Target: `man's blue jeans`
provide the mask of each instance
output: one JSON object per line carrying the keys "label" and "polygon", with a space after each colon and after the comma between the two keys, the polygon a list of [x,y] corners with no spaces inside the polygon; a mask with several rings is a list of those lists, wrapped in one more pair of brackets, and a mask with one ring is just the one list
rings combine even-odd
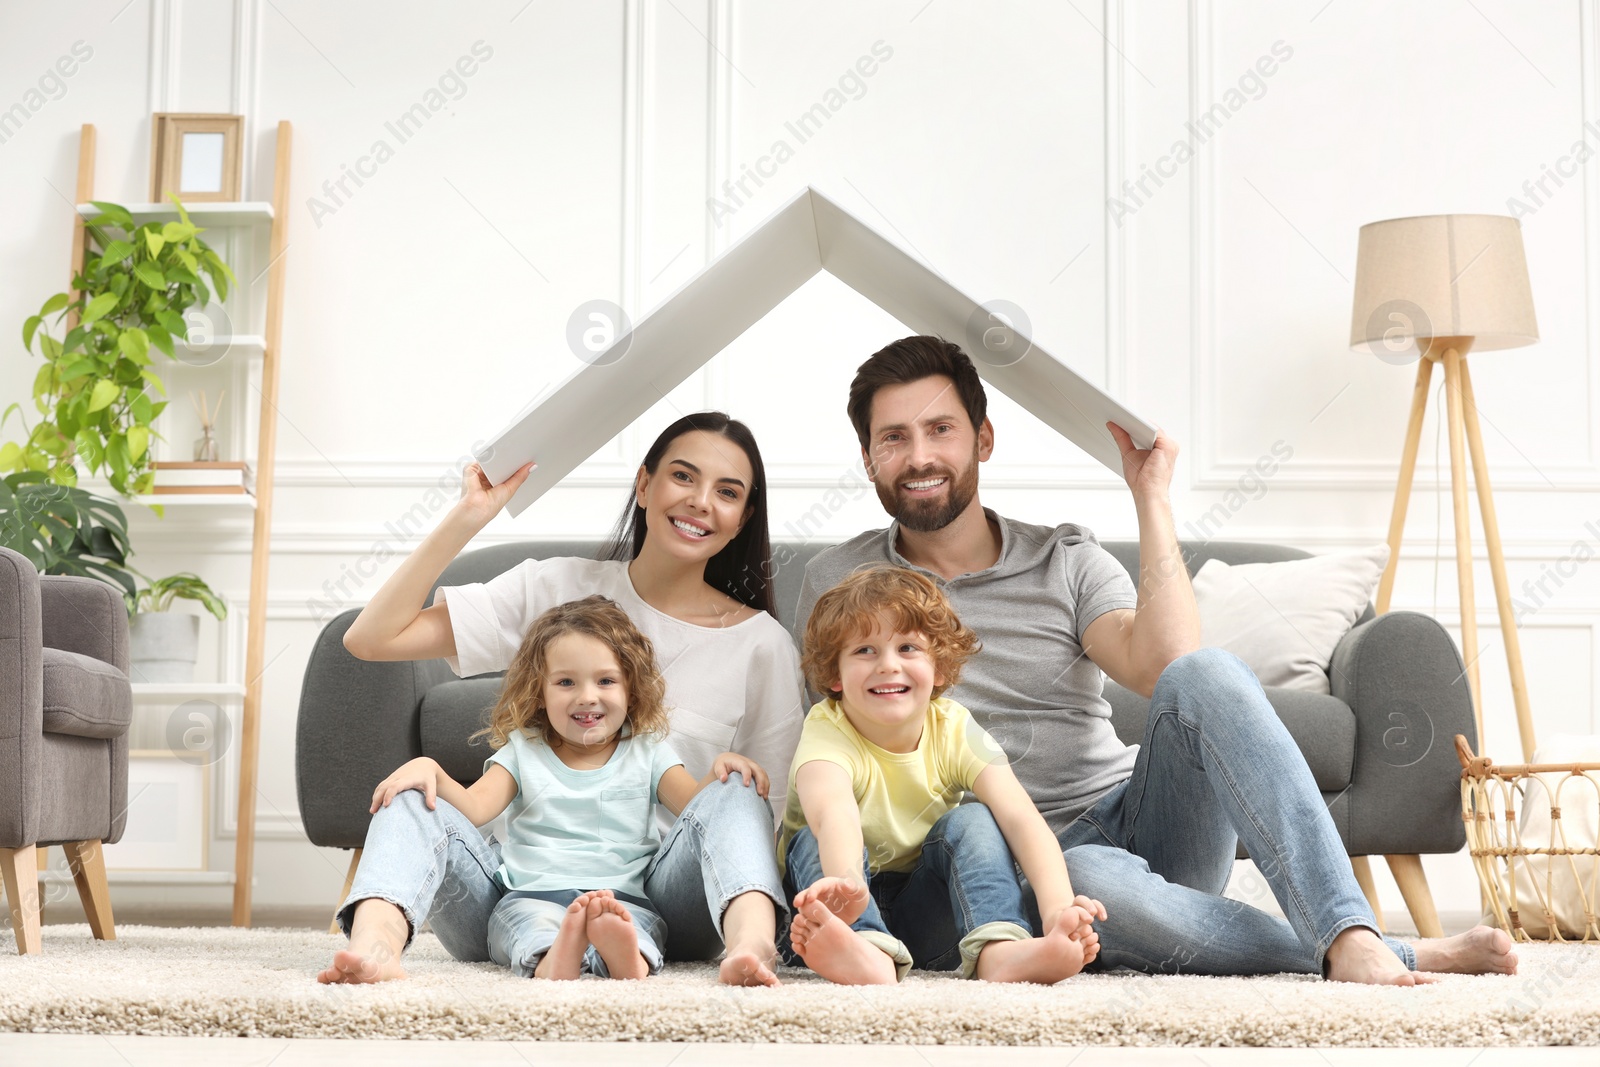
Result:
{"label": "man's blue jeans", "polygon": [[[506,891],[493,877],[500,865],[500,851],[460,811],[441,798],[430,812],[421,792],[408,789],[372,817],[355,881],[336,918],[347,937],[355,907],[362,899],[381,898],[399,906],[408,924],[407,946],[423,920],[428,920],[443,946],[456,959],[475,962],[490,961],[489,932],[491,917]],[[774,829],[770,806],[736,774],[724,782],[713,781],[696,795],[668,831],[646,874],[645,890],[667,928],[662,948],[667,959],[684,961],[712,959],[722,951],[722,916],[730,901],[747,891],[760,891],[773,900],[780,916],[786,912],[773,846]]]}
{"label": "man's blue jeans", "polygon": [[[850,927],[894,959],[899,979],[914,965],[930,970],[960,970],[964,977],[974,976],[979,952],[993,940],[1021,940],[1031,936],[1014,858],[989,809],[979,802],[957,806],[935,822],[924,842],[918,864],[909,872],[871,872],[870,847],[863,849],[863,867],[869,889],[868,909]],[[791,901],[796,893],[824,877],[816,838],[809,828],[802,828],[789,841],[784,885]],[[786,962],[802,964],[785,937],[779,937]]]}
{"label": "man's blue jeans", "polygon": [[[1304,757],[1273,710],[1254,674],[1236,655],[1209,647],[1179,658],[1166,667],[1155,688],[1143,740],[1131,777],[1104,795],[1059,836],[1074,891],[1101,900],[1109,917],[1097,925],[1102,949],[1092,968],[1129,968],[1145,972],[1238,975],[1286,972],[1323,973],[1326,950],[1341,931],[1358,925],[1377,931],[1376,919],[1356,881],[1345,850]],[[1288,921],[1223,896],[1239,840],[1266,878]],[[1385,937],[1385,942],[1411,970],[1417,965],[1411,946]]]}

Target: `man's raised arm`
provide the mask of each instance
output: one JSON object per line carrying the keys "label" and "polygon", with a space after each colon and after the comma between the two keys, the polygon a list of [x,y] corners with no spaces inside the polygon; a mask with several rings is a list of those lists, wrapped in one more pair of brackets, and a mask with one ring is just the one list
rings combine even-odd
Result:
{"label": "man's raised arm", "polygon": [[1125,478],[1133,494],[1140,536],[1140,557],[1136,610],[1107,611],[1088,626],[1082,636],[1085,653],[1115,682],[1146,697],[1150,696],[1161,673],[1170,662],[1200,647],[1200,623],[1193,590],[1175,533],[1170,497],[1170,486],[1179,446],[1159,431],[1150,449],[1136,449],[1130,436],[1113,422],[1107,424],[1122,453]]}

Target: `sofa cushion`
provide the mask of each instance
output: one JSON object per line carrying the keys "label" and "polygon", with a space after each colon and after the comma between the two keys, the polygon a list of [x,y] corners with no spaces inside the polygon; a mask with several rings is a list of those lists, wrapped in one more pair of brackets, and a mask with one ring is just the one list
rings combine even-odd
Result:
{"label": "sofa cushion", "polygon": [[132,694],[129,679],[114,666],[82,654],[46,647],[43,651],[43,732],[95,739],[109,739],[124,735],[130,726],[132,713]]}
{"label": "sofa cushion", "polygon": [[[1268,699],[1305,757],[1320,791],[1337,792],[1350,786],[1355,746],[1356,722],[1354,713],[1344,701],[1332,696],[1276,687],[1263,687]],[[1112,708],[1114,729],[1123,743],[1133,745],[1142,742],[1149,706],[1147,699],[1108,680],[1105,685],[1105,695]]]}
{"label": "sofa cushion", "polygon": [[503,683],[503,675],[497,674],[447,681],[433,687],[424,695],[420,709],[420,738],[423,754],[436,760],[445,772],[462,784],[469,784],[481,777],[484,764],[493,751],[486,736],[473,736],[486,725]]}
{"label": "sofa cushion", "polygon": [[1326,694],[1330,692],[1328,669],[1336,646],[1363,613],[1382,574],[1388,555],[1388,545],[1378,544],[1362,552],[1320,556],[1290,561],[1233,565],[1217,559],[1208,560],[1194,576],[1193,584],[1201,623],[1201,645],[1224,648],[1244,659],[1265,686],[1276,686]]}

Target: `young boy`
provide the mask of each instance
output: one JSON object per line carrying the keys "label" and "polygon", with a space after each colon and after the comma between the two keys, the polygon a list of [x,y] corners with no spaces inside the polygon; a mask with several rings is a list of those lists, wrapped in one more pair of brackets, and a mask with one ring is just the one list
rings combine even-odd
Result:
{"label": "young boy", "polygon": [[[1091,921],[1105,918],[1103,906],[1085,896],[1074,899],[1060,847],[997,745],[960,704],[941,697],[979,644],[932,580],[909,569],[883,567],[855,572],[819,598],[808,620],[802,665],[813,688],[830,696],[810,709],[795,756],[779,851],[787,892],[795,895],[790,940],[794,954],[822,976],[843,984],[888,984],[901,980],[912,965],[995,981],[1056,982],[1080,972],[1100,951]],[[1045,933],[1035,938],[1029,927],[1013,854],[1034,891]],[[982,803],[959,803],[968,790]]]}

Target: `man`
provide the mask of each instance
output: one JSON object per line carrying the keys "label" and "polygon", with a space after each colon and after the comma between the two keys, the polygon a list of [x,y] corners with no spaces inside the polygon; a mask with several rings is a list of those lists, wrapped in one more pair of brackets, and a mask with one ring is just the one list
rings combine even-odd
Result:
{"label": "man", "polygon": [[[1433,980],[1416,972],[1514,973],[1517,961],[1506,933],[1481,926],[1456,937],[1409,944],[1381,937],[1310,771],[1249,669],[1229,652],[1198,648],[1201,625],[1174,529],[1168,492],[1179,448],[1160,433],[1150,449],[1137,449],[1122,428],[1107,424],[1120,449],[1141,532],[1138,589],[1087,529],[1069,524],[1050,529],[1003,518],[979,503],[979,467],[995,448],[984,389],[970,360],[956,344],[920,335],[891,343],[858,368],[847,405],[868,474],[892,523],[820,553],[807,567],[795,630],[800,633],[818,596],[859,565],[888,563],[919,570],[936,580],[984,644],[950,694],[999,740],[1064,850],[1074,890],[1103,902],[1100,967],[1215,974],[1306,972],[1346,981],[1407,986]],[[1288,920],[1223,897],[1238,839],[1258,862]],[[1102,673],[1153,701],[1142,745],[1130,748],[1117,740],[1102,691]]]}

